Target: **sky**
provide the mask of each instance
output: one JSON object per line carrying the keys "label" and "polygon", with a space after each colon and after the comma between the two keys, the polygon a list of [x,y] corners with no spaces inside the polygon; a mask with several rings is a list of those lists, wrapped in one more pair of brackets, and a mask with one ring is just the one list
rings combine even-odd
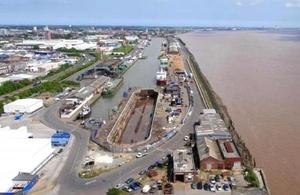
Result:
{"label": "sky", "polygon": [[272,27],[276,26],[281,27],[300,27],[300,0],[0,0],[0,24],[27,25],[125,25],[168,26],[234,26],[257,27]]}

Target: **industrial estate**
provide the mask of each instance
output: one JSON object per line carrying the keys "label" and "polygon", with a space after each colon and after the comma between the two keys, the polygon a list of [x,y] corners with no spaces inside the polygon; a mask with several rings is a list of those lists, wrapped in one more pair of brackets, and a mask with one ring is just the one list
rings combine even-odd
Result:
{"label": "industrial estate", "polygon": [[173,28],[115,27],[29,26],[25,27],[7,27],[0,29],[0,148],[1,160],[0,173],[0,194],[187,194],[269,194],[266,180],[263,170],[256,167],[254,158],[235,129],[230,118],[183,41],[177,35],[188,30]]}

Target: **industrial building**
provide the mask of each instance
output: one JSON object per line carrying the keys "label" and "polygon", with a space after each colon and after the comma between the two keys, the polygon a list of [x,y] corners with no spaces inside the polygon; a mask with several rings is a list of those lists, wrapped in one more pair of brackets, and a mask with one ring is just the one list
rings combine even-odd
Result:
{"label": "industrial building", "polygon": [[4,112],[7,113],[27,113],[29,114],[34,112],[42,108],[43,106],[43,100],[39,99],[27,98],[25,99],[19,99],[10,103],[4,105]]}
{"label": "industrial building", "polygon": [[66,99],[63,106],[61,107],[60,112],[60,117],[66,119],[71,119],[73,120],[77,118],[77,116],[81,110],[84,106],[89,105],[96,99],[100,96],[102,92],[105,88],[107,84],[110,80],[110,78],[105,76],[101,76],[98,78],[92,83],[89,86],[83,87]]}
{"label": "industrial building", "polygon": [[195,126],[195,138],[196,142],[194,150],[195,152],[195,161],[197,167],[209,170],[212,169],[241,169],[241,158],[239,153],[235,145],[229,132],[219,114],[213,109],[204,109],[202,114],[200,116],[199,124]]}
{"label": "industrial building", "polygon": [[173,177],[174,182],[179,181],[185,182],[192,181],[194,175],[197,173],[195,167],[194,162],[192,156],[192,151],[187,149],[178,149],[173,152],[173,173],[174,179]]}
{"label": "industrial building", "polygon": [[50,138],[32,138],[32,134],[27,131],[27,127],[24,126],[17,129],[11,129],[8,127],[0,127],[0,152],[1,156],[0,167],[0,193],[13,194],[17,192],[21,192],[21,194],[25,194],[23,192],[30,190],[37,180],[36,173],[46,164],[51,158],[53,156],[54,148],[52,148]]}
{"label": "industrial building", "polygon": [[195,135],[197,139],[203,138],[204,137],[208,137],[215,140],[216,139],[231,139],[231,136],[227,129],[225,124],[218,113],[216,113],[216,110],[212,109],[203,109],[203,114],[200,114],[198,125],[195,126]]}

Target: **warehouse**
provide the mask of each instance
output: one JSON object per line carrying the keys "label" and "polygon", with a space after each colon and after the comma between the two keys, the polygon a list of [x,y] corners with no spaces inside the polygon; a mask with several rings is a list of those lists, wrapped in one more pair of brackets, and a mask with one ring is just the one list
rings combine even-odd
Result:
{"label": "warehouse", "polygon": [[186,149],[178,149],[173,152],[173,164],[174,170],[173,168],[174,175],[173,173],[174,178],[173,179],[175,183],[178,180],[185,182],[192,181],[194,175],[197,173],[195,168],[194,163],[192,156],[192,152]]}
{"label": "warehouse", "polygon": [[0,152],[1,156],[0,167],[0,193],[7,192],[14,192],[18,191],[29,190],[36,181],[35,173],[52,157],[54,150],[51,146],[50,138],[28,138],[33,136],[27,131],[27,127],[24,126],[17,129],[11,129],[7,127],[0,128]]}
{"label": "warehouse", "polygon": [[13,102],[9,103],[5,105],[4,106],[4,112],[7,113],[18,113],[16,112],[25,113],[29,113],[29,114],[34,112],[43,107],[43,100],[30,98],[26,98],[28,99],[20,99]]}

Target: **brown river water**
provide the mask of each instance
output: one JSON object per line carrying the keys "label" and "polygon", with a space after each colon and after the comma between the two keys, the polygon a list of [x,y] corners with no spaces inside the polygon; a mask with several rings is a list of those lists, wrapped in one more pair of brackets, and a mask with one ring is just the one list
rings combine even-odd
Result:
{"label": "brown river water", "polygon": [[227,107],[237,130],[254,156],[258,167],[262,167],[266,173],[269,186],[273,195],[278,195],[282,194],[291,195],[300,195],[300,31],[287,31],[279,30],[277,31],[231,31],[193,32],[181,35],[180,36],[194,55],[201,69],[207,77],[213,88],[221,98],[223,102]]}

